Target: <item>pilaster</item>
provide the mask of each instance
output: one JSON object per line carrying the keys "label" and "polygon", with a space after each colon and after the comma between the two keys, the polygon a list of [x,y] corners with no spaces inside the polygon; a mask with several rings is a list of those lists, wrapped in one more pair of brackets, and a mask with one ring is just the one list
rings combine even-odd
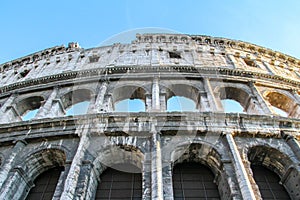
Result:
{"label": "pilaster", "polygon": [[273,114],[269,106],[270,106],[270,103],[265,100],[262,95],[257,88],[253,82],[249,82],[249,85],[252,92],[254,96],[257,100],[259,104],[261,109],[264,113],[260,113],[262,114],[271,115]]}
{"label": "pilaster", "polygon": [[244,200],[249,200],[251,199],[255,200],[255,196],[251,186],[251,184],[249,180],[241,158],[235,142],[233,137],[231,133],[225,133],[225,138],[229,148],[230,154],[232,158],[233,162],[233,166],[234,166],[238,182],[241,193]]}
{"label": "pilaster", "polygon": [[205,91],[206,91],[208,103],[209,103],[210,111],[213,112],[221,111],[221,108],[217,105],[219,105],[215,98],[214,93],[211,86],[209,79],[209,78],[204,77],[206,78],[203,78],[203,83]]}
{"label": "pilaster", "polygon": [[99,113],[99,112],[103,112],[105,110],[104,105],[104,103],[105,95],[107,91],[108,84],[105,80],[105,82],[102,82],[102,83],[99,90],[95,101],[94,108],[94,112]]}
{"label": "pilaster", "polygon": [[90,142],[88,132],[89,134],[89,126],[88,124],[86,125],[82,125],[76,130],[77,134],[81,136],[78,148],[76,153],[74,157],[68,174],[65,181],[64,187],[64,191],[63,191],[60,199],[63,200],[70,200],[74,199],[76,195],[75,192],[79,177],[81,167],[83,159]]}
{"label": "pilaster", "polygon": [[152,84],[152,111],[160,111],[160,90],[158,78],[154,78]]}
{"label": "pilaster", "polygon": [[151,167],[151,180],[152,188],[151,186],[152,195],[151,195],[153,200],[162,200],[163,198],[163,188],[162,169],[162,162],[161,149],[161,145],[160,134],[156,131],[154,126],[153,125],[152,132],[151,152],[151,162],[152,160]]}
{"label": "pilaster", "polygon": [[56,99],[58,92],[58,87],[54,87],[50,95],[46,101],[44,105],[41,106],[36,116],[34,117],[38,119],[41,118],[47,117],[48,114],[51,113],[52,103],[53,105],[53,100]]}

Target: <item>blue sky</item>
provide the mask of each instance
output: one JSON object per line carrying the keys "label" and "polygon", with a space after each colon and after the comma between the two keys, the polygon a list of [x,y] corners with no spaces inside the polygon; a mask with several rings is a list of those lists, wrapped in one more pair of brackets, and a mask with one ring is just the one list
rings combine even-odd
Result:
{"label": "blue sky", "polygon": [[0,63],[21,57],[40,50],[58,45],[66,45],[72,41],[77,41],[84,48],[94,47],[113,35],[128,30],[146,27],[156,27],[169,29],[188,34],[201,34],[236,39],[246,41],[270,48],[300,58],[300,47],[299,43],[300,27],[300,0],[287,0],[283,1],[275,0],[215,0],[203,1],[199,0],[171,1],[154,0],[150,1],[142,0],[127,0],[111,1],[89,0],[82,1],[76,0],[69,1],[63,0],[40,1],[34,0],[13,0],[0,2],[0,24],[1,28],[0,47]]}

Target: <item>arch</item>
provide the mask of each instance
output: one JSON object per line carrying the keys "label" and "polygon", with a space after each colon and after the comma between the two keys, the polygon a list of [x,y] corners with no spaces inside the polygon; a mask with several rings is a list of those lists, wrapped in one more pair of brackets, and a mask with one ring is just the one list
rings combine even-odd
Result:
{"label": "arch", "polygon": [[[96,191],[95,199],[108,199],[106,200],[113,199],[142,199],[142,175],[141,171],[137,167],[133,165],[128,164],[127,163],[126,168],[131,168],[136,170],[134,171],[139,171],[139,173],[132,173],[116,170],[116,168],[120,168],[120,165],[119,167],[113,166],[111,169],[110,167],[105,170],[100,176],[100,182],[98,184]],[[118,164],[121,165],[123,164]],[[121,167],[122,168],[125,166]]]}
{"label": "arch", "polygon": [[[241,111],[241,109],[235,111],[243,112],[247,112],[249,107],[251,98],[249,94],[244,89],[228,86],[225,87],[219,88],[219,96],[221,101],[223,105],[227,105],[225,104],[225,100],[231,100],[239,104],[243,109],[243,111]],[[234,111],[234,109],[230,110],[228,109],[227,111],[225,106],[223,106],[223,109],[227,112]]]}
{"label": "arch", "polygon": [[139,99],[125,99],[116,103],[114,107],[115,107],[115,111],[122,112],[145,112],[145,110],[146,110],[144,101],[143,101]]}
{"label": "arch", "polygon": [[87,113],[90,102],[91,101],[84,101],[76,103],[71,106],[66,110],[66,114],[64,115],[68,116],[79,115],[85,114]]}
{"label": "arch", "polygon": [[38,110],[42,105],[44,101],[44,97],[40,96],[31,96],[33,97],[28,97],[24,99],[19,101],[16,105],[16,107],[19,113],[23,120],[28,120],[33,119],[35,115],[38,111]]}
{"label": "arch", "polygon": [[251,169],[253,173],[253,177],[259,189],[262,198],[265,199],[290,199],[290,198],[287,192],[284,187],[280,184],[280,180],[279,176],[272,171],[260,165],[251,165]]}
{"label": "arch", "polygon": [[[133,165],[140,169],[142,169],[143,168],[144,154],[140,149],[132,145],[128,145],[120,144],[116,143],[115,145],[110,145],[106,147],[99,148],[99,152],[96,152],[96,158],[94,162],[93,162],[95,166],[99,169],[101,169],[103,165],[107,167],[113,166],[117,167],[119,166],[117,164],[128,164]],[[117,168],[117,170],[132,172],[131,169],[123,168]],[[103,171],[99,171],[100,175]],[[121,165],[119,167],[123,167]]]}
{"label": "arch", "polygon": [[71,91],[63,95],[61,98],[64,109],[67,111],[66,114],[69,115],[85,114],[86,112],[92,97],[92,91],[87,89],[77,89],[72,91]]}
{"label": "arch", "polygon": [[34,180],[38,175],[45,171],[54,167],[60,167],[64,166],[66,160],[66,156],[65,152],[59,149],[51,148],[47,148],[49,149],[42,149],[31,154],[21,162],[24,169],[24,170],[30,178]]}
{"label": "arch", "polygon": [[[273,188],[275,187],[280,189],[281,192],[285,187],[286,192],[290,193],[290,191],[287,184],[290,184],[287,182],[283,183],[284,188],[280,186],[281,179],[286,176],[288,170],[293,163],[289,156],[283,153],[277,149],[267,146],[258,145],[250,148],[248,151],[247,157],[251,164],[251,171],[254,179],[259,189],[262,196],[267,196],[267,193],[274,192],[274,197],[270,199],[276,199],[277,195],[277,191]],[[264,189],[262,188],[264,184],[271,184],[267,182],[272,178],[272,183],[273,187],[269,186],[268,191],[263,191]],[[257,178],[261,173],[265,174],[264,180]]]}
{"label": "arch", "polygon": [[261,145],[257,145],[249,148],[247,154],[248,159],[251,163],[252,164],[257,165],[261,165],[273,171],[281,177],[284,175],[289,166],[291,166],[293,163],[289,156],[283,153],[279,150],[275,148],[269,146]]}
{"label": "arch", "polygon": [[17,178],[18,181],[10,182],[7,183],[6,188],[17,188],[13,192],[8,190],[7,192],[9,196],[13,199],[20,199],[26,197],[30,189],[35,186],[32,183],[39,175],[48,170],[54,168],[58,167],[63,170],[66,160],[66,156],[63,150],[55,149],[42,149],[26,156],[14,167],[14,169],[8,178],[8,179],[12,179]]}
{"label": "arch", "polygon": [[[112,93],[112,100],[113,100],[112,104],[115,111],[120,111],[135,112],[146,111],[146,91],[143,87],[127,85],[128,86],[124,86],[120,87],[114,89]],[[139,107],[140,108],[136,110],[134,109],[125,109],[126,107],[118,106],[117,104],[121,103],[126,104],[130,106],[127,108],[131,108],[130,105],[132,103],[134,107],[135,102]]]}
{"label": "arch", "polygon": [[101,146],[98,150],[94,151],[94,155],[91,155],[91,157],[95,158],[93,162],[93,169],[90,174],[89,179],[89,183],[86,187],[88,192],[89,190],[95,197],[96,195],[97,184],[89,184],[92,183],[98,182],[98,184],[101,184],[101,178],[100,176],[104,173],[106,169],[112,169],[118,171],[125,172],[130,174],[141,173],[142,171],[142,181],[145,182],[144,173],[144,165],[143,167],[144,159],[144,153],[138,148],[132,145],[125,145],[120,143],[116,141],[116,145]]}
{"label": "arch", "polygon": [[194,111],[198,110],[200,105],[199,106],[200,99],[199,90],[195,87],[191,85],[183,84],[172,84],[174,85],[166,86],[166,97],[167,103],[166,108],[167,106],[167,111]]}
{"label": "arch", "polygon": [[225,113],[245,113],[244,110],[244,109],[240,103],[235,100],[229,99],[225,99],[221,100],[222,105]]}
{"label": "arch", "polygon": [[186,162],[193,162],[200,163],[209,167],[215,175],[219,175],[218,174],[221,169],[222,165],[221,156],[214,147],[204,143],[194,143],[190,144],[177,146],[172,152],[171,155],[171,160],[173,164],[173,166],[179,163]]}
{"label": "arch", "polygon": [[298,117],[299,110],[298,112],[299,107],[295,101],[290,97],[287,95],[280,92],[274,91],[266,91],[264,94],[264,98],[276,109],[272,109],[275,113],[279,115],[289,117],[287,116],[295,117],[293,116]]}
{"label": "arch", "polygon": [[26,198],[26,200],[30,200],[41,199],[47,200],[47,199],[51,200],[55,192],[56,186],[57,186],[60,175],[63,169],[60,167],[55,167],[50,169],[40,174],[34,181],[34,185],[35,185],[30,191]]}
{"label": "arch", "polygon": [[[174,199],[191,198],[191,197],[198,198],[214,198],[219,199],[220,193],[218,189],[218,185],[229,185],[223,182],[226,180],[222,180],[221,176],[219,176],[222,170],[222,166],[221,157],[219,153],[213,148],[208,145],[199,143],[193,143],[186,147],[184,152],[177,160],[173,161],[173,168],[172,179],[173,185]],[[172,157],[176,157],[176,150],[174,150]],[[213,181],[220,179],[216,183]],[[210,189],[204,189],[203,186],[208,188]],[[178,185],[184,186],[179,188]],[[191,178],[193,177],[198,177],[195,179]],[[190,194],[183,194],[187,192]],[[204,172],[207,175],[203,175]],[[178,149],[183,147],[179,147]]]}

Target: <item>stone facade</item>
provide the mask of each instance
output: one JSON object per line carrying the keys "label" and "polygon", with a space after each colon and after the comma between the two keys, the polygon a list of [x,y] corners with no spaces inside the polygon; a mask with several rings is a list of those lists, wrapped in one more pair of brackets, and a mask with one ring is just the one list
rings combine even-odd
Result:
{"label": "stone facade", "polygon": [[[251,164],[261,165],[276,173],[291,199],[300,199],[300,149],[299,145],[300,111],[300,60],[263,47],[244,42],[207,36],[170,34],[142,34],[129,44],[117,44],[89,49],[83,49],[76,43],[70,43],[68,47],[61,46],[52,48],[0,65],[0,199],[24,199],[34,186],[34,180],[43,172],[58,166],[63,167],[52,199],[95,199],[97,185],[101,183],[100,175],[109,167],[115,164],[130,163],[142,170],[142,199],[174,199],[173,195],[172,172],[175,165],[182,162],[197,162],[209,167],[213,174],[221,199],[262,199],[260,191],[254,179]],[[192,100],[196,106],[195,112],[168,112],[168,100],[174,96],[182,96]],[[141,112],[118,112],[115,105],[123,99],[138,99],[145,103],[145,110]],[[244,108],[244,113],[225,113],[221,102],[224,98],[237,101]],[[66,112],[71,106],[84,101],[90,102],[87,113],[82,115],[66,116]],[[30,120],[24,120],[23,116],[31,110],[37,110],[35,117]],[[275,107],[282,110],[288,115],[284,118],[275,113]]]}

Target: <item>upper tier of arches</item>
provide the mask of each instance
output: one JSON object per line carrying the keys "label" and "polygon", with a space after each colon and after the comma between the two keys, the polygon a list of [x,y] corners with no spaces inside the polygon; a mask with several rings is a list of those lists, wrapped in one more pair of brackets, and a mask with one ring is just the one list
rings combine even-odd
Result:
{"label": "upper tier of arches", "polygon": [[86,84],[61,87],[55,87],[50,89],[17,94],[14,94],[0,100],[0,106],[1,116],[0,123],[7,123],[15,121],[22,121],[44,118],[49,118],[107,112],[189,112],[211,112],[242,113],[252,115],[270,115],[294,118],[299,118],[300,110],[300,98],[298,93],[292,90],[288,89],[257,85],[252,83],[222,80],[208,80],[203,78],[199,80],[172,79],[166,80],[167,79],[158,80],[154,79],[144,80],[122,80],[107,82],[99,82],[97,81]]}

